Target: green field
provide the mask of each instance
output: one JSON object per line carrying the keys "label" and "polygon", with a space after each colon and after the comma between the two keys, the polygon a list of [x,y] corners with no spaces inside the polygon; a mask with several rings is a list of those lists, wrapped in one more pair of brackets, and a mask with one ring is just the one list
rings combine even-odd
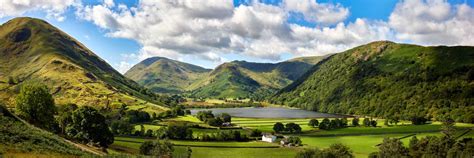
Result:
{"label": "green field", "polygon": [[[182,154],[186,152],[188,145],[193,150],[192,155],[193,158],[224,157],[294,157],[298,150],[305,148],[326,148],[335,143],[342,143],[350,147],[353,151],[356,157],[367,157],[370,153],[378,150],[376,145],[382,142],[383,139],[387,137],[398,138],[412,134],[416,134],[418,138],[430,135],[440,135],[441,126],[441,122],[434,122],[430,124],[413,126],[407,121],[402,121],[397,125],[386,126],[383,119],[378,119],[378,127],[365,127],[361,126],[330,130],[320,130],[316,128],[309,127],[307,124],[310,119],[299,119],[267,118],[263,119],[257,118],[232,118],[232,123],[244,128],[239,131],[249,133],[251,129],[258,129],[267,132],[271,132],[274,123],[279,122],[286,123],[293,122],[298,124],[304,129],[302,133],[292,135],[299,136],[302,140],[304,146],[291,148],[281,147],[277,144],[258,141],[244,142],[211,142],[189,141],[184,141],[170,140],[175,146],[174,157],[182,157]],[[123,147],[130,149],[126,152],[137,153],[141,143],[147,140],[154,140],[135,137],[116,137],[112,148]],[[196,123],[202,125],[206,125],[191,115],[179,117],[165,120],[159,124],[166,124],[170,122],[185,122]],[[192,128],[195,137],[205,133],[215,133],[220,129],[202,129]],[[469,128],[473,128],[474,124],[456,123],[459,134]],[[144,125],[147,130],[161,127],[156,125]],[[474,131],[472,131],[463,137],[474,137]],[[401,140],[407,143],[411,137]],[[348,120],[350,125],[351,119]]]}
{"label": "green field", "polygon": [[[276,144],[274,144],[256,141],[246,142],[210,142],[188,141],[177,141],[173,140],[171,141],[175,146],[175,150],[174,157],[180,157],[179,155],[186,151],[186,147],[190,146],[192,150],[192,158],[202,158],[213,157],[217,158],[226,157],[240,157],[244,158],[251,157],[264,157],[268,156],[273,157],[278,157],[289,158],[294,156],[299,149],[293,148],[281,148]],[[130,148],[129,152],[134,153],[138,153],[139,148],[142,143],[147,140],[155,140],[153,139],[149,139],[130,137],[115,137],[115,141],[111,148],[116,148],[117,146]]]}

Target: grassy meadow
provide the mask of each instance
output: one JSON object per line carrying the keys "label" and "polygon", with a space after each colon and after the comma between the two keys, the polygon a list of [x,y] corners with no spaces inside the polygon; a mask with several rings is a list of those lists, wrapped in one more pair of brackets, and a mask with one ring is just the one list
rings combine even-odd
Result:
{"label": "grassy meadow", "polygon": [[[183,153],[187,152],[187,147],[192,148],[192,158],[227,157],[240,157],[244,158],[253,157],[294,157],[298,151],[307,148],[326,148],[335,143],[342,143],[350,147],[353,151],[356,157],[367,157],[370,153],[378,150],[376,145],[382,142],[385,137],[398,138],[413,134],[419,138],[431,135],[440,136],[441,122],[434,122],[430,124],[422,125],[412,125],[407,121],[402,121],[396,125],[385,126],[383,119],[377,119],[378,124],[377,127],[365,127],[361,126],[330,130],[321,130],[308,126],[309,118],[303,119],[267,118],[232,118],[233,124],[242,127],[239,131],[249,133],[253,129],[258,129],[264,132],[272,132],[273,124],[277,122],[287,123],[292,122],[299,124],[303,130],[301,134],[292,134],[301,138],[303,142],[303,147],[281,147],[276,143],[270,143],[258,141],[240,142],[210,142],[192,141],[170,140],[175,146],[174,157],[183,157]],[[137,153],[142,142],[148,140],[154,140],[154,138],[126,137],[115,137],[115,141],[110,150],[125,150],[118,152]],[[170,122],[185,122],[206,125],[193,116],[188,115],[164,120],[158,124],[166,124]],[[220,129],[202,129],[192,128],[195,137],[205,133],[215,133]],[[469,128],[473,128],[474,124],[458,123],[456,125],[459,134]],[[144,124],[145,129],[150,129],[155,130],[163,126],[160,125]],[[474,136],[473,130],[463,137],[470,137]],[[407,145],[410,137],[401,140]],[[136,129],[141,128],[137,124]],[[350,125],[352,120],[348,119]],[[317,119],[321,122],[323,119]]]}

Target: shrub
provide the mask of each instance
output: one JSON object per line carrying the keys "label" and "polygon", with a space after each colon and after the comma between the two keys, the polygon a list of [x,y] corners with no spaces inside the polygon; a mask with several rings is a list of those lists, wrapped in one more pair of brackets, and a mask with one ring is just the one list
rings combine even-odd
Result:
{"label": "shrub", "polygon": [[144,155],[148,155],[162,157],[172,157],[172,154],[174,150],[172,143],[168,141],[162,141],[164,142],[156,141],[145,141],[140,147],[140,154]]}

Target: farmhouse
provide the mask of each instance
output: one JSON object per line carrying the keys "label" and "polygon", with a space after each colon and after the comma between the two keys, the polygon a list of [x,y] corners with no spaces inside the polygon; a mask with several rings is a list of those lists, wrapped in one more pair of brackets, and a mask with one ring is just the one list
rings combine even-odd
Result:
{"label": "farmhouse", "polygon": [[263,134],[262,137],[262,141],[268,142],[272,143],[275,142],[277,137],[275,135],[269,134]]}

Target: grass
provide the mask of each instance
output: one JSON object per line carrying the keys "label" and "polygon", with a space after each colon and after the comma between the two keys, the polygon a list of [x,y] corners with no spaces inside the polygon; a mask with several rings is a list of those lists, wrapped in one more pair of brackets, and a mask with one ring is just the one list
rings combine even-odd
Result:
{"label": "grass", "polygon": [[[376,145],[381,143],[384,138],[388,137],[395,138],[400,138],[409,134],[386,134],[384,135],[374,135],[352,136],[348,136],[326,137],[320,137],[300,136],[303,142],[307,147],[311,147],[326,148],[335,143],[341,143],[346,145],[350,147],[353,151],[356,157],[367,157],[370,153],[378,150]],[[430,135],[438,136],[440,135],[439,131],[434,133],[423,133],[415,135],[419,138],[424,137]],[[411,137],[402,140],[407,146]],[[470,137],[474,136],[474,132],[472,130],[466,137]]]}
{"label": "grass", "polygon": [[38,154],[39,156],[44,155],[49,155],[53,157],[60,155],[65,156],[76,156],[87,155],[87,154],[74,146],[64,141],[64,139],[54,134],[32,127],[10,117],[5,116],[4,117],[0,110],[0,155],[5,154],[6,157],[24,157],[28,155],[33,156]]}
{"label": "grass", "polygon": [[[182,153],[186,151],[186,146],[190,146],[192,150],[192,158],[209,158],[236,157],[240,157],[245,158],[250,157],[280,157],[284,158],[288,157],[294,157],[298,149],[292,148],[279,148],[277,144],[273,144],[262,142],[255,141],[251,142],[210,142],[188,141],[183,141],[171,140],[172,143],[175,144],[174,149],[175,147],[174,157],[181,157]],[[137,153],[141,144],[142,143],[147,140],[155,140],[153,139],[149,139],[130,137],[115,137],[114,144],[111,146],[115,148],[122,147],[130,148],[129,152],[133,152]]]}

